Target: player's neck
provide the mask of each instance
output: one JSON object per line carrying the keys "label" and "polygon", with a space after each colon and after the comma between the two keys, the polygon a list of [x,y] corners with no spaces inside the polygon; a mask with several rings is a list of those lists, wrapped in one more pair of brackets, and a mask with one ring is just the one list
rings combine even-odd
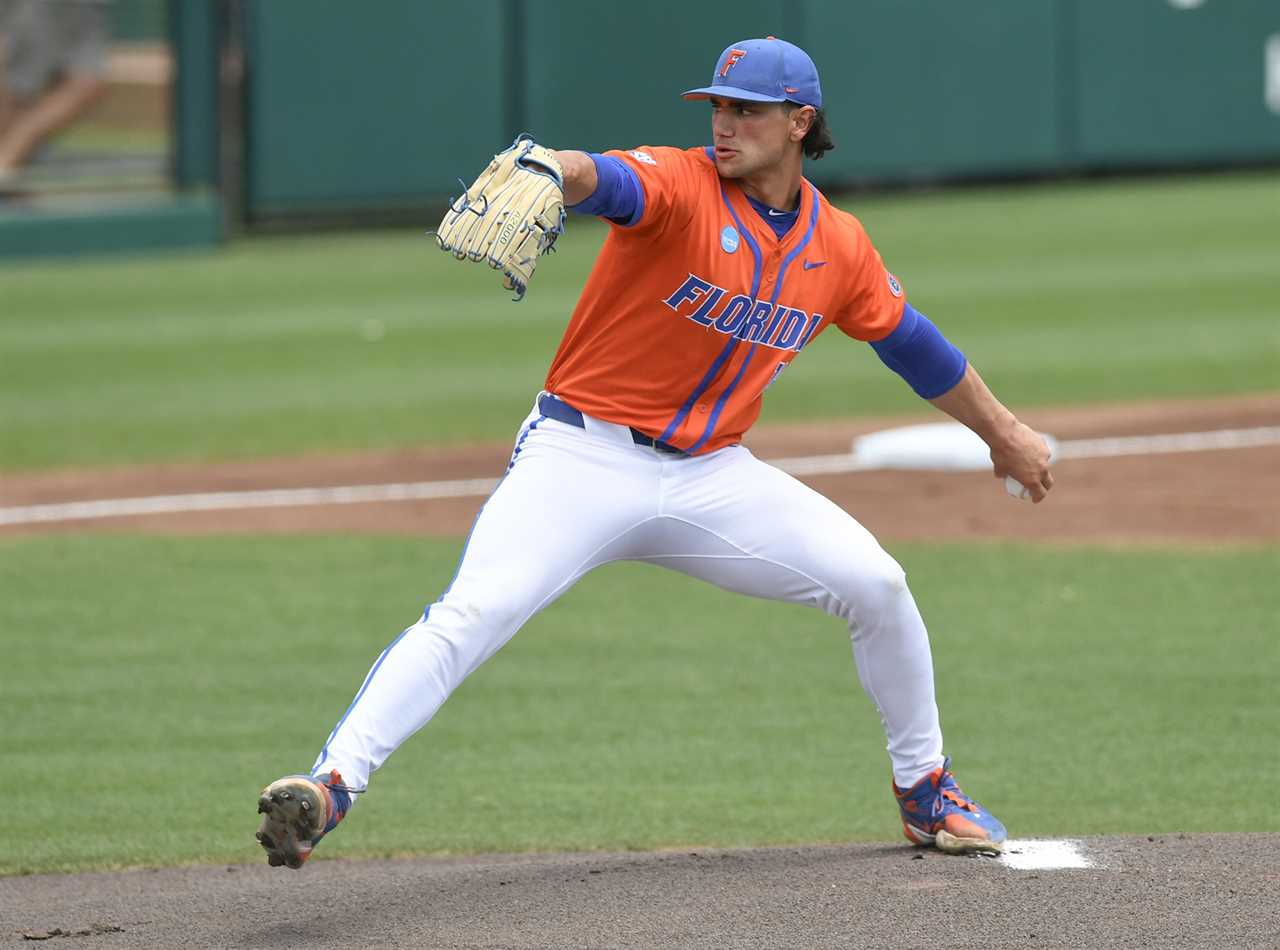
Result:
{"label": "player's neck", "polygon": [[747,195],[771,207],[781,211],[791,211],[798,207],[802,177],[802,165],[798,154],[793,161],[788,160],[752,175],[743,177],[738,180],[741,187]]}

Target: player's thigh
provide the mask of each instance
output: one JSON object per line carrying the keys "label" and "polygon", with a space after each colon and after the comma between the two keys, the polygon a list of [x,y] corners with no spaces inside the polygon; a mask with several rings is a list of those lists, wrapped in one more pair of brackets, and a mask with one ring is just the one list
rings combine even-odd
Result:
{"label": "player's thigh", "polygon": [[621,539],[653,513],[657,489],[645,486],[643,474],[628,471],[579,430],[533,415],[521,430],[509,469],[478,515],[445,600],[503,627],[519,623],[552,600],[593,567],[615,557]]}
{"label": "player's thigh", "polygon": [[737,447],[717,453],[713,464],[694,469],[664,500],[676,523],[667,557],[651,559],[731,590],[755,596],[817,606],[833,613],[847,613],[860,604],[871,604],[905,589],[905,577],[899,565],[852,515],[818,492],[779,469],[757,459],[745,448]]}

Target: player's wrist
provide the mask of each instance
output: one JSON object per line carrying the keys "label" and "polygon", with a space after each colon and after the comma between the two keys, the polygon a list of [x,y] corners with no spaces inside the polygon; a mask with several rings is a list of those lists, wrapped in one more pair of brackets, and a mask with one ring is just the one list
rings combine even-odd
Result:
{"label": "player's wrist", "polygon": [[977,430],[979,434],[991,449],[998,451],[1012,448],[1018,444],[1021,424],[1012,412],[1000,406],[997,411],[981,421]]}
{"label": "player's wrist", "polygon": [[598,183],[595,165],[588,153],[576,150],[557,150],[552,153],[560,163],[563,170],[565,205],[575,205],[589,197],[595,192]]}

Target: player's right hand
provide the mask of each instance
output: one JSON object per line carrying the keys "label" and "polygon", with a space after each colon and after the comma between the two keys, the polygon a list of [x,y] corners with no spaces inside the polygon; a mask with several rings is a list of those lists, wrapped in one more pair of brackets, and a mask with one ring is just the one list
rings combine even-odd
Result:
{"label": "player's right hand", "polygon": [[1041,435],[1022,423],[1015,421],[1013,425],[1001,439],[990,445],[995,478],[1011,477],[1024,486],[1034,504],[1043,501],[1055,482],[1050,470],[1051,452],[1049,445]]}

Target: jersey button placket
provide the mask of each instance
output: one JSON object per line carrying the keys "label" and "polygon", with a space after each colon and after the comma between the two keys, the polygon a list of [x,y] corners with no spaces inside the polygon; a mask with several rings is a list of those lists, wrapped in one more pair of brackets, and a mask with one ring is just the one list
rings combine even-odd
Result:
{"label": "jersey button placket", "polygon": [[766,271],[761,284],[761,296],[764,296],[765,292],[773,287],[774,281],[776,277],[781,257],[781,250],[776,248],[770,254]]}

